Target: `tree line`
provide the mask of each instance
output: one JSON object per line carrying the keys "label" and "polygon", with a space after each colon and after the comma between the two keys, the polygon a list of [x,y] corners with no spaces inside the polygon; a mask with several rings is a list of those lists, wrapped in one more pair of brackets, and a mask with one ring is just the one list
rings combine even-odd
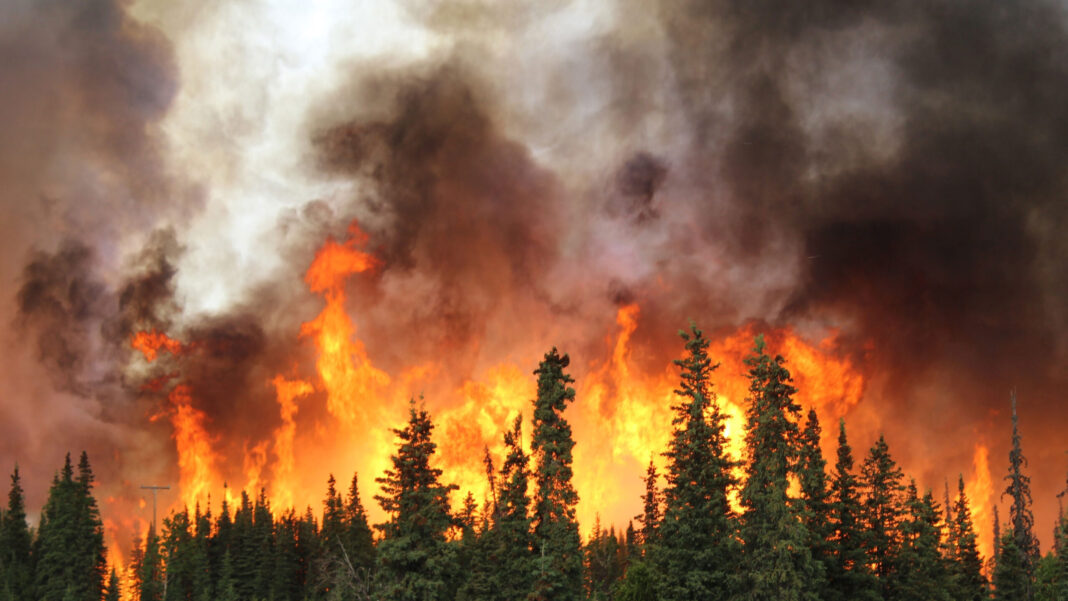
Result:
{"label": "tree line", "polygon": [[518,416],[504,434],[505,456],[498,467],[487,449],[484,459],[489,495],[480,502],[469,493],[455,512],[450,497],[456,490],[433,465],[433,423],[426,409],[412,401],[405,426],[394,431],[397,441],[390,468],[376,480],[381,492],[374,497],[389,519],[370,526],[354,475],[345,494],[331,475],[321,513],[272,510],[262,490],[254,499],[245,491],[234,508],[224,500],[218,515],[199,507],[173,512],[134,546],[129,591],[120,591],[120,575],[107,567],[101,517],[92,493],[94,475],[84,452],[75,469],[69,456],[54,478],[37,528],[29,529],[18,467],[14,470],[7,508],[0,512],[0,601],[118,601],[333,601],[378,600],[419,601],[715,601],[719,600],[852,601],[1068,601],[1068,517],[1059,517],[1053,550],[1042,557],[1034,531],[1030,489],[1013,400],[1012,445],[1004,495],[1012,501],[1004,527],[994,511],[994,556],[983,561],[962,477],[954,499],[947,488],[943,505],[902,473],[881,436],[858,466],[841,419],[834,465],[830,470],[820,448],[821,427],[814,409],[803,415],[784,357],[770,355],[760,335],[746,361],[750,385],[746,412],[745,457],[739,464],[728,454],[724,415],[712,389],[716,365],[708,355],[709,339],[693,324],[683,338],[671,432],[661,475],[650,460],[639,515],[621,532],[597,524],[583,543],[575,513],[578,496],[572,484],[573,436],[563,411],[576,398],[567,355],[552,349],[538,365],[529,454],[522,444],[523,420]]}

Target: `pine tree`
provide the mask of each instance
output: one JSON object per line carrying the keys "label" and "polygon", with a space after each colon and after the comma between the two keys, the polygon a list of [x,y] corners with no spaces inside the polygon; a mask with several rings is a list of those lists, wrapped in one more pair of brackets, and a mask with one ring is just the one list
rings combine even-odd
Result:
{"label": "pine tree", "polygon": [[233,516],[228,499],[228,486],[224,482],[220,511],[215,520],[213,533],[209,540],[208,550],[210,567],[214,585],[217,593],[221,594],[217,588],[217,583],[219,576],[222,572],[222,566],[224,557],[227,552],[231,552],[231,580],[233,575],[232,564],[233,558],[232,554],[235,552]]}
{"label": "pine tree", "polygon": [[220,564],[219,576],[215,587],[217,591],[216,601],[238,601],[239,598],[236,591],[234,579],[234,571],[232,558],[230,550],[226,550],[223,555]]}
{"label": "pine tree", "polygon": [[1034,601],[1061,601],[1062,597],[1058,596],[1058,590],[1059,586],[1057,568],[1057,558],[1053,552],[1049,552],[1040,559],[1036,568],[1034,590]]}
{"label": "pine tree", "polygon": [[657,535],[661,520],[662,495],[657,486],[658,474],[651,457],[645,477],[645,493],[643,497],[643,513],[635,517],[641,525],[640,534],[640,539],[643,549],[642,554],[648,553],[650,548],[657,543]]}
{"label": "pine tree", "polygon": [[952,510],[946,513],[954,518],[948,528],[952,554],[949,559],[953,598],[957,601],[981,601],[987,597],[987,583],[982,571],[983,563],[978,551],[976,535],[972,521],[971,512],[965,492],[962,475],[958,481],[958,497]]}
{"label": "pine tree", "polygon": [[252,501],[247,492],[241,491],[240,503],[234,513],[232,539],[230,549],[233,566],[233,585],[239,599],[246,600],[252,599],[255,593],[257,574],[257,563],[254,527],[254,512]]}
{"label": "pine tree", "polygon": [[751,355],[745,361],[750,381],[747,415],[746,440],[749,455],[746,465],[746,481],[739,496],[744,510],[741,520],[741,533],[744,543],[745,565],[748,571],[746,598],[761,601],[815,599],[815,591],[811,585],[815,571],[809,548],[810,536],[787,494],[792,466],[799,458],[797,418],[801,407],[792,399],[796,389],[790,383],[792,379],[781,356],[772,357],[767,353],[763,335],[757,335]]}
{"label": "pine tree", "polygon": [[832,559],[828,568],[828,581],[827,598],[831,601],[871,601],[879,599],[878,584],[870,570],[867,556],[863,544],[863,510],[859,496],[860,481],[853,473],[854,465],[851,448],[848,444],[844,419],[840,419],[837,456],[834,478],[831,487],[831,520],[834,530],[831,540]]}
{"label": "pine tree", "polygon": [[316,563],[321,555],[321,539],[319,533],[319,526],[310,505],[296,526],[296,545],[297,579],[302,585],[304,592],[303,598],[312,599],[317,598],[319,590],[319,582],[315,573]]}
{"label": "pine tree", "polygon": [[584,548],[586,585],[586,598],[592,601],[610,601],[613,597],[616,586],[622,580],[624,573],[623,555],[621,551],[623,547],[613,528],[604,531],[600,526],[600,521],[598,517],[589,540]]}
{"label": "pine tree", "polygon": [[28,599],[32,596],[33,584],[33,571],[31,561],[31,538],[25,508],[25,499],[17,464],[11,476],[11,488],[9,494],[7,509],[2,514],[3,518],[0,522],[0,590],[10,595],[11,599]]}
{"label": "pine tree", "polygon": [[[1068,601],[1068,517],[1062,509],[1059,513],[1054,539],[1054,556],[1052,569],[1053,575],[1052,597],[1060,601]],[[1068,495],[1068,481],[1066,481],[1066,488],[1057,497]]]}
{"label": "pine tree", "polygon": [[455,592],[449,590],[448,583],[456,568],[455,548],[446,542],[446,533],[453,523],[449,510],[449,494],[457,486],[440,484],[441,470],[431,467],[431,459],[437,445],[431,440],[433,425],[425,408],[417,410],[413,399],[409,408],[409,419],[405,428],[392,430],[399,440],[396,454],[391,457],[392,466],[383,477],[377,479],[383,494],[374,496],[390,519],[387,523],[375,525],[384,534],[378,548],[378,575],[376,581],[381,587],[382,597],[398,601],[434,601],[450,599]]}
{"label": "pine tree", "polygon": [[821,598],[828,598],[828,573],[831,568],[833,550],[832,541],[834,534],[831,499],[825,470],[826,464],[820,445],[821,437],[821,429],[816,411],[810,408],[800,438],[798,473],[801,494],[802,521],[808,532],[809,538],[808,547],[811,551],[814,564],[814,572],[810,587]]}
{"label": "pine tree", "polygon": [[76,551],[77,559],[73,571],[77,581],[73,585],[76,599],[85,599],[96,601],[102,596],[107,575],[107,564],[103,525],[98,506],[92,492],[94,477],[87,454],[84,450],[80,455],[76,490],[77,508],[77,524]]}
{"label": "pine tree", "polygon": [[498,595],[521,595],[533,588],[534,564],[532,522],[530,516],[530,497],[528,492],[529,470],[529,458],[522,448],[522,415],[516,415],[512,428],[504,434],[504,441],[507,452],[499,474],[500,487],[498,501],[493,517],[493,557],[497,563],[494,584]]}
{"label": "pine tree", "polygon": [[536,557],[534,570],[535,576],[533,590],[527,598],[531,601],[578,601],[582,590],[582,552],[575,512],[578,496],[572,485],[572,452],[574,445],[570,426],[562,414],[568,404],[574,400],[575,389],[567,385],[575,381],[563,371],[570,364],[568,354],[560,355],[555,347],[544,357],[535,373],[538,377],[537,397],[534,401],[532,451],[536,459],[533,540]]}
{"label": "pine tree", "polygon": [[194,580],[196,568],[194,561],[195,551],[188,510],[173,513],[164,520],[164,529],[161,547],[161,551],[166,568],[166,592],[164,597],[165,601],[194,601]]}
{"label": "pine tree", "polygon": [[210,497],[209,500],[209,509],[202,514],[198,501],[196,505],[194,520],[194,539],[192,543],[193,547],[191,554],[191,563],[193,567],[193,601],[213,601],[214,593],[210,561],[210,546],[211,526]]}
{"label": "pine tree", "polygon": [[154,526],[150,526],[143,553],[137,575],[137,590],[136,597],[138,601],[161,601],[164,597],[164,586],[163,559],[160,551],[159,540],[155,532]]}
{"label": "pine tree", "polygon": [[895,556],[900,546],[899,528],[903,511],[900,497],[905,488],[901,483],[903,473],[893,460],[884,437],[880,436],[862,466],[862,480],[865,492],[863,507],[863,522],[865,529],[862,539],[868,560],[878,578],[884,598],[889,598],[892,581],[894,577]]}
{"label": "pine tree", "polygon": [[1000,549],[993,576],[994,592],[994,600],[999,601],[1031,601],[1031,582],[1026,570],[1026,562],[1025,553],[1017,546],[1015,534],[1010,526],[1004,533],[1000,541]]}
{"label": "pine tree", "polygon": [[87,455],[82,452],[77,479],[68,453],[62,472],[54,478],[42,515],[35,554],[36,566],[35,576],[38,598],[42,601],[64,601],[69,598],[78,601],[99,601],[103,594],[106,563],[103,535],[103,527],[95,500],[91,494],[93,478]]}
{"label": "pine tree", "polygon": [[940,537],[941,525],[940,514],[930,491],[920,500],[914,480],[908,487],[905,503],[906,517],[900,524],[900,548],[893,558],[896,565],[888,587],[891,592],[886,598],[904,601],[950,601],[948,590],[948,577],[940,550]]}
{"label": "pine tree", "polygon": [[656,572],[651,568],[645,559],[632,564],[627,571],[624,579],[615,592],[615,601],[658,601]]}
{"label": "pine tree", "polygon": [[659,596],[663,601],[716,600],[731,598],[739,587],[739,557],[741,548],[737,538],[737,523],[728,501],[728,490],[736,484],[731,473],[733,463],[727,454],[723,416],[713,394],[710,376],[715,367],[707,355],[709,342],[700,329],[691,323],[690,333],[679,332],[685,343],[686,355],[674,363],[680,368],[681,383],[675,393],[679,400],[672,408],[674,412],[672,437],[665,455],[667,460],[666,485],[664,492],[664,513],[659,532],[660,541],[653,558],[660,586]]}
{"label": "pine tree", "polygon": [[1032,499],[1030,489],[1030,478],[1023,474],[1023,468],[1028,465],[1021,448],[1021,437],[1019,433],[1015,391],[1011,395],[1013,438],[1009,456],[1010,468],[1006,479],[1008,484],[1002,496],[1009,496],[1012,501],[1009,514],[1009,525],[1014,534],[1016,547],[1021,553],[1027,585],[1027,598],[1031,597],[1030,583],[1033,578],[1035,564],[1039,556],[1039,545],[1034,533],[1034,519],[1031,510]]}
{"label": "pine tree", "polygon": [[354,474],[349,488],[347,501],[345,506],[344,521],[345,530],[343,539],[348,558],[355,570],[363,572],[364,577],[368,577],[370,572],[373,568],[375,560],[375,551],[372,531],[369,525],[365,509],[361,501],[358,488],[358,474]]}

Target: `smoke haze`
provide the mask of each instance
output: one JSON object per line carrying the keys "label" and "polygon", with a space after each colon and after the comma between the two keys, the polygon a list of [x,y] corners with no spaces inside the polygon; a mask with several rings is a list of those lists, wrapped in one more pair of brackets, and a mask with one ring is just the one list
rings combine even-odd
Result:
{"label": "smoke haze", "polygon": [[[569,353],[581,390],[572,412],[579,453],[594,453],[601,436],[622,436],[630,405],[625,378],[604,377],[618,355],[641,377],[662,378],[682,348],[675,333],[692,319],[718,339],[759,331],[792,332],[863,376],[856,404],[830,400],[823,420],[845,414],[855,449],[865,449],[881,431],[907,472],[939,491],[945,478],[980,479],[975,446],[989,447],[993,487],[978,504],[997,503],[1009,445],[1008,390],[1016,387],[1040,539],[1047,545],[1065,472],[1068,372],[1068,170],[1068,22],[1062,2],[717,2],[425,3],[302,6],[280,3],[183,4],[94,0],[82,3],[14,2],[0,29],[0,207],[3,360],[0,365],[0,460],[21,466],[31,507],[39,507],[65,451],[89,450],[108,512],[133,511],[140,484],[180,481],[179,466],[165,383],[184,382],[205,421],[220,478],[238,487],[282,478],[273,441],[283,427],[271,378],[315,379],[318,350],[302,329],[324,306],[302,280],[320,248],[358,223],[376,265],[347,279],[345,306],[370,367],[389,381],[365,407],[368,433],[338,419],[323,385],[301,399],[294,427],[298,450],[323,460],[293,476],[300,503],[320,500],[328,469],[345,479],[355,466],[374,470],[409,397],[421,395],[441,421],[439,448],[458,464],[478,455],[488,433],[460,427],[475,411],[503,430],[511,411],[528,410],[529,390],[513,390],[522,404],[494,404],[514,373],[525,380],[551,345]],[[607,465],[580,458],[576,476],[620,481],[609,493],[578,489],[590,506],[614,492],[633,497],[600,509],[617,527],[638,510],[638,481],[648,457],[626,446]],[[162,331],[183,343],[185,351],[150,362],[129,347],[134,332]],[[640,306],[630,332],[623,316]],[[584,377],[608,391],[582,388]],[[615,351],[622,330],[629,347]]]}

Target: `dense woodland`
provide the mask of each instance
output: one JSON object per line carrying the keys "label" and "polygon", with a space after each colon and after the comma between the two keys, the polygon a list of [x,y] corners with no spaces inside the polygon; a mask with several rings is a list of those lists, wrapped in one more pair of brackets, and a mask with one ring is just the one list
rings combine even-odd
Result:
{"label": "dense woodland", "polygon": [[[322,512],[273,511],[263,493],[213,513],[198,507],[171,514],[136,547],[129,590],[120,591],[120,576],[107,566],[100,512],[92,495],[93,474],[86,454],[73,466],[70,456],[55,477],[37,529],[29,529],[18,469],[14,470],[8,505],[0,517],[0,600],[95,601],[128,598],[149,601],[411,600],[639,601],[774,600],[877,601],[1068,600],[1068,517],[1059,518],[1053,552],[1041,557],[1034,531],[1029,481],[1014,412],[1012,445],[1004,495],[1012,503],[1003,525],[995,519],[995,554],[984,563],[977,549],[976,535],[962,479],[942,504],[904,475],[881,437],[864,457],[855,459],[843,421],[838,423],[838,449],[831,468],[820,450],[821,427],[813,410],[803,416],[783,357],[769,355],[760,336],[746,362],[750,382],[742,479],[726,449],[723,417],[713,391],[714,365],[703,332],[693,326],[685,333],[671,439],[664,453],[666,474],[648,466],[642,513],[622,532],[596,525],[584,543],[574,514],[578,497],[571,483],[573,438],[563,410],[574,400],[568,357],[552,349],[538,366],[530,453],[522,446],[522,421],[518,416],[503,438],[508,452],[499,466],[485,453],[490,499],[465,498],[460,512],[451,511],[454,486],[442,482],[432,458],[436,450],[431,416],[413,401],[406,426],[397,430],[391,469],[376,480],[381,490],[374,498],[390,519],[370,526],[354,475],[346,492],[330,477]],[[740,511],[728,499],[736,492]]]}

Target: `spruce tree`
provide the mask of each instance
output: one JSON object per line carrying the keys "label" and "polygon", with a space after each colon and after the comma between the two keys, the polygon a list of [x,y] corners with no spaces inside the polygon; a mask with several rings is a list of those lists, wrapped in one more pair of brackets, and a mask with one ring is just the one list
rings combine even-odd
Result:
{"label": "spruce tree", "polygon": [[216,601],[238,601],[234,578],[234,571],[232,558],[230,550],[226,550],[223,555],[220,564],[219,576],[215,586],[217,592]]}
{"label": "spruce tree", "polygon": [[17,464],[11,476],[11,487],[9,492],[7,509],[2,513],[3,518],[0,522],[0,590],[14,599],[29,599],[33,592],[33,567],[31,563],[31,537],[26,517],[24,492],[21,486],[21,477]]}
{"label": "spruce tree", "polygon": [[657,601],[659,598],[657,594],[657,575],[645,559],[632,564],[627,571],[624,579],[616,590],[614,597],[615,601]]}
{"label": "spruce tree", "polygon": [[534,571],[532,521],[529,514],[531,501],[528,491],[529,471],[529,458],[522,448],[522,415],[516,415],[511,430],[504,433],[504,441],[507,452],[499,474],[500,487],[497,506],[493,516],[493,556],[496,562],[495,589],[502,599],[509,595],[523,594],[532,590]]}
{"label": "spruce tree", "polygon": [[1022,555],[1023,567],[1028,585],[1027,597],[1031,596],[1030,583],[1033,578],[1035,564],[1039,556],[1039,544],[1034,534],[1034,520],[1031,508],[1032,499],[1030,489],[1030,478],[1023,474],[1023,468],[1027,466],[1027,461],[1022,452],[1021,445],[1021,437],[1019,433],[1015,391],[1011,394],[1012,420],[1012,445],[1009,456],[1009,472],[1005,479],[1009,482],[1002,496],[1008,496],[1012,501],[1009,514],[1009,525],[1014,535],[1016,547]]}
{"label": "spruce tree", "polygon": [[354,474],[349,489],[344,512],[344,524],[345,528],[343,539],[348,558],[355,570],[362,571],[364,576],[368,577],[373,568],[375,560],[375,550],[372,532],[368,522],[366,511],[360,498],[358,487],[358,474]]}
{"label": "spruce tree", "polygon": [[955,601],[980,601],[987,597],[987,581],[982,571],[983,563],[978,551],[976,534],[973,526],[970,507],[965,492],[962,475],[958,481],[958,495],[952,511],[946,513],[954,518],[948,528],[952,554],[949,558],[949,566],[952,585],[951,590]]}
{"label": "spruce tree", "polygon": [[435,601],[451,599],[455,592],[447,586],[456,569],[455,548],[446,541],[446,533],[453,524],[449,509],[449,494],[457,486],[440,484],[441,470],[431,467],[431,458],[437,446],[432,440],[433,425],[427,411],[422,408],[417,409],[414,400],[410,403],[408,424],[403,428],[392,430],[399,440],[396,453],[391,458],[392,468],[377,480],[383,493],[374,497],[389,517],[389,521],[375,526],[384,534],[378,548],[378,571],[376,581],[384,598],[399,601]]}
{"label": "spruce tree", "polygon": [[300,599],[303,591],[302,583],[299,579],[299,561],[297,547],[297,541],[298,519],[291,508],[277,517],[274,528],[275,534],[274,554],[271,560],[272,565],[270,587],[270,598],[275,599]]}
{"label": "spruce tree", "polygon": [[1058,590],[1059,586],[1057,570],[1057,556],[1051,551],[1040,559],[1036,568],[1034,588],[1034,601],[1061,601],[1062,597],[1058,596]]}
{"label": "spruce tree", "polygon": [[851,447],[848,443],[844,419],[840,419],[837,456],[833,481],[831,485],[831,522],[834,531],[831,540],[832,558],[827,572],[828,580],[827,598],[831,601],[871,601],[879,599],[878,584],[869,567],[868,558],[863,545],[863,510],[859,496],[860,482],[853,472],[854,464]]}
{"label": "spruce tree", "polygon": [[891,457],[885,438],[880,436],[862,466],[862,479],[865,495],[863,506],[863,518],[864,532],[862,538],[868,561],[878,578],[884,598],[889,598],[891,584],[894,577],[895,557],[900,545],[900,525],[903,513],[901,496],[904,490],[902,483],[903,473]]}
{"label": "spruce tree", "polygon": [[319,526],[311,507],[309,506],[296,526],[296,545],[297,579],[303,586],[304,598],[311,599],[316,599],[319,588],[315,570],[318,559],[321,555],[321,539],[319,535]]}
{"label": "spruce tree", "polygon": [[885,598],[903,601],[950,601],[948,577],[940,550],[941,519],[932,494],[928,491],[924,497],[920,499],[914,480],[907,489],[905,504],[906,516],[900,524],[900,550],[892,557],[896,565],[887,587],[891,593]]}
{"label": "spruce tree", "polygon": [[36,544],[36,565],[35,576],[38,599],[42,601],[99,601],[103,594],[106,569],[103,528],[96,502],[91,493],[93,478],[87,455],[83,452],[79,463],[77,479],[68,453],[62,472],[55,476],[43,511]]}
{"label": "spruce tree", "polygon": [[166,568],[166,592],[164,597],[165,601],[194,601],[194,580],[197,567],[194,562],[195,550],[188,511],[184,509],[164,519],[164,523],[161,551]]}
{"label": "spruce tree", "polygon": [[1004,533],[1000,541],[1000,549],[993,576],[994,594],[995,601],[1031,601],[1031,584],[1029,575],[1027,574],[1025,553],[1017,546],[1015,534],[1010,526]]}
{"label": "spruce tree", "polygon": [[160,549],[158,537],[155,532],[154,526],[150,525],[137,575],[137,590],[136,597],[137,601],[162,601],[164,597],[164,583],[163,560]]}
{"label": "spruce tree", "polygon": [[574,400],[576,390],[568,385],[575,381],[563,371],[570,364],[568,354],[560,355],[555,347],[545,357],[534,374],[538,376],[537,397],[534,401],[532,451],[536,459],[533,538],[535,557],[533,589],[527,598],[531,601],[577,601],[582,595],[582,561],[581,542],[574,512],[579,498],[572,485],[572,452],[574,445],[570,426],[562,414],[568,404]]}
{"label": "spruce tree", "polygon": [[233,538],[230,549],[233,566],[233,584],[238,597],[243,600],[251,600],[255,594],[258,572],[254,525],[254,510],[251,499],[244,489],[241,493],[240,503],[234,513],[233,528]]}
{"label": "spruce tree", "polygon": [[103,592],[107,575],[107,563],[103,524],[97,503],[92,494],[94,478],[87,453],[83,451],[80,456],[75,497],[77,501],[76,555],[77,559],[73,567],[74,582],[72,589],[75,593],[75,599],[86,599],[98,601]]}
{"label": "spruce tree", "polygon": [[731,472],[733,464],[727,453],[723,416],[712,392],[711,373],[715,368],[707,354],[709,342],[700,329],[691,323],[690,333],[680,332],[687,351],[683,358],[674,362],[680,369],[680,386],[674,391],[679,400],[673,407],[673,430],[668,449],[664,454],[667,460],[664,513],[659,532],[660,544],[656,549],[653,560],[660,586],[659,595],[663,601],[719,600],[732,598],[739,587],[739,557],[741,549],[737,536],[737,523],[728,500],[728,490],[736,484]]}
{"label": "spruce tree", "polygon": [[210,549],[211,523],[210,502],[209,497],[209,509],[202,513],[198,502],[195,510],[192,548],[190,561],[193,568],[193,601],[214,601],[214,592],[209,553]]}
{"label": "spruce tree", "polygon": [[616,587],[623,577],[624,573],[624,556],[622,552],[623,546],[613,528],[604,531],[600,526],[600,521],[598,517],[588,543],[584,546],[586,586],[586,598],[591,601],[610,601],[613,597]]}
{"label": "spruce tree", "polygon": [[657,535],[661,520],[662,495],[657,486],[658,474],[651,457],[644,480],[645,492],[642,498],[643,502],[643,513],[635,517],[641,525],[640,534],[643,555],[649,553],[649,549],[657,543]]}
{"label": "spruce tree", "polygon": [[787,492],[792,467],[799,457],[797,419],[801,408],[793,399],[795,388],[782,356],[771,357],[767,352],[763,335],[757,335],[751,355],[745,361],[750,381],[747,414],[746,439],[748,458],[745,466],[747,477],[740,496],[743,513],[741,517],[741,533],[744,544],[745,566],[748,570],[746,598],[758,601],[816,599],[812,583],[816,572],[809,548],[811,540],[800,515],[792,505]]}
{"label": "spruce tree", "polygon": [[800,503],[802,514],[802,521],[808,532],[809,538],[808,546],[811,552],[814,563],[814,570],[811,588],[822,598],[827,598],[828,576],[832,561],[832,541],[834,534],[831,497],[825,470],[826,464],[821,448],[821,429],[816,411],[810,408],[800,436],[798,475],[801,493]]}

